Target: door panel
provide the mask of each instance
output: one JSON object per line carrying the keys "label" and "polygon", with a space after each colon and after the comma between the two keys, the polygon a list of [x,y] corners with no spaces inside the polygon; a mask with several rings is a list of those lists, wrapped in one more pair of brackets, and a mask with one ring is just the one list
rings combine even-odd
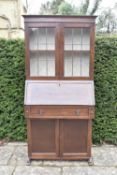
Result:
{"label": "door panel", "polygon": [[31,121],[31,125],[32,143],[32,151],[33,155],[38,154],[38,157],[51,156],[49,157],[54,156],[56,157],[58,154],[59,138],[59,126],[58,121],[53,119],[49,120],[50,119],[45,120],[41,119],[35,119]]}
{"label": "door panel", "polygon": [[60,150],[62,158],[71,156],[71,158],[86,156],[89,154],[87,154],[88,140],[88,120],[75,120],[69,119],[71,120],[61,120],[60,125]]}

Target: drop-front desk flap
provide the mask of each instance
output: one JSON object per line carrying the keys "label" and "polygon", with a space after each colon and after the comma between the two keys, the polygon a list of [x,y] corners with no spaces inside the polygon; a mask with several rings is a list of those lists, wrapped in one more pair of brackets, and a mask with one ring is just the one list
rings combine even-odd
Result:
{"label": "drop-front desk flap", "polygon": [[93,106],[95,105],[94,90],[94,82],[92,81],[42,81],[38,80],[38,81],[31,80],[27,80],[25,84],[25,97],[24,104],[27,105],[84,105]]}

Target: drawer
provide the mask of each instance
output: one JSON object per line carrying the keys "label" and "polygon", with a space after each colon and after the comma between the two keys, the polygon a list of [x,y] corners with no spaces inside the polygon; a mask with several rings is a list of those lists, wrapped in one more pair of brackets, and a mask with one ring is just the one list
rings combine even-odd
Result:
{"label": "drawer", "polygon": [[60,106],[62,107],[58,106],[60,107],[47,107],[43,108],[45,107],[35,106],[31,106],[30,109],[30,113],[31,115],[46,116],[89,116],[89,108],[87,107],[70,107],[72,106],[68,107],[66,107]]}

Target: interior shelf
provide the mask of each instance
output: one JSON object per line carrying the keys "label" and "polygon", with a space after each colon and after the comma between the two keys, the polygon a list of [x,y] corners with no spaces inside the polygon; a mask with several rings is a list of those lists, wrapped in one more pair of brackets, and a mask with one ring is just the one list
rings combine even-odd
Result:
{"label": "interior shelf", "polygon": [[86,53],[91,51],[89,50],[64,50],[64,52],[65,52],[69,53],[67,52],[72,53],[72,52],[75,53],[80,53],[81,52]]}
{"label": "interior shelf", "polygon": [[[71,52],[76,53],[82,52],[85,53],[90,52],[90,50],[64,50],[64,52],[68,52],[73,53]],[[55,50],[30,50],[31,53],[35,53],[46,52],[55,52]]]}

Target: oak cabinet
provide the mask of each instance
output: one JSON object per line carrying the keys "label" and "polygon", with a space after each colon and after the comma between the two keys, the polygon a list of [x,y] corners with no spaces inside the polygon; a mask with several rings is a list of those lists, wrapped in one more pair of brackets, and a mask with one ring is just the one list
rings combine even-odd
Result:
{"label": "oak cabinet", "polygon": [[24,16],[25,26],[25,37],[26,59],[26,72],[25,95],[25,116],[27,120],[28,150],[29,159],[59,159],[70,160],[91,159],[91,144],[92,120],[94,117],[94,110],[95,102],[93,78],[94,66],[94,52],[95,20],[95,16],[51,16],[27,15]]}

